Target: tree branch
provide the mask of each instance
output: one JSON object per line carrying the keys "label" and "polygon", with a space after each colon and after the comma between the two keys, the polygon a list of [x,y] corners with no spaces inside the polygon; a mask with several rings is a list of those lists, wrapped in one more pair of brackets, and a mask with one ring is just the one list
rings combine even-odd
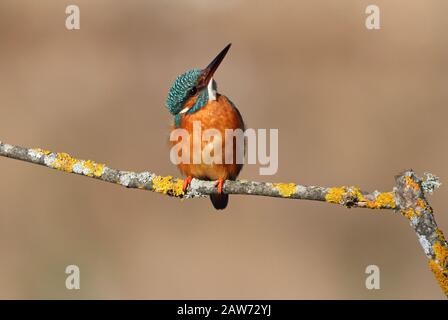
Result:
{"label": "tree branch", "polygon": [[[252,195],[296,199],[320,201],[342,205],[349,208],[354,207],[376,209],[390,209],[400,213],[408,219],[417,236],[437,281],[444,292],[448,297],[448,244],[442,232],[437,226],[434,218],[433,211],[425,197],[425,192],[430,193],[441,184],[436,177],[428,173],[425,182],[416,176],[411,169],[396,176],[396,186],[390,192],[365,192],[354,186],[324,187],[316,186],[305,186],[292,183],[278,183],[243,181],[226,181],[223,187],[223,192],[229,194]],[[103,164],[88,160],[77,159],[66,153],[55,153],[39,148],[31,149],[0,142],[0,156],[16,159],[58,170],[85,176],[131,188],[147,190],[160,193],[179,198],[191,198],[202,197],[217,193],[216,183],[212,181],[205,181],[193,179],[187,191],[182,191],[183,180],[169,176],[160,176],[148,171],[140,172],[124,171],[110,168]]]}

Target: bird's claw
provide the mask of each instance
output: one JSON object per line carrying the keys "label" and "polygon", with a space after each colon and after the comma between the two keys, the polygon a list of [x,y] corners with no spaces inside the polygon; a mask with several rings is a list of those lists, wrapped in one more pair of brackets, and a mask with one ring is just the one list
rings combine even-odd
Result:
{"label": "bird's claw", "polygon": [[225,180],[223,179],[218,179],[217,182],[217,190],[220,195],[223,191],[223,187]]}
{"label": "bird's claw", "polygon": [[184,193],[185,192],[191,183],[192,179],[193,179],[192,176],[188,176],[184,181],[182,189]]}

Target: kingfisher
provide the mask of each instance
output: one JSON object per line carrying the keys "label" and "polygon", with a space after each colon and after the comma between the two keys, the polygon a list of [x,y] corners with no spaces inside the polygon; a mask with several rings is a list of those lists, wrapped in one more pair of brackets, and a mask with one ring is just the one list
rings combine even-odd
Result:
{"label": "kingfisher", "polygon": [[[238,146],[234,139],[233,143],[233,150],[228,150],[233,161],[225,161],[226,153],[225,144],[221,142],[221,149],[222,161],[210,163],[203,161],[201,152],[210,145],[210,141],[201,141],[200,148],[193,148],[193,131],[194,123],[200,123],[200,128],[202,132],[208,129],[213,129],[220,133],[221,137],[225,137],[225,129],[240,129],[244,132],[244,121],[236,106],[224,95],[217,93],[217,82],[212,78],[232,45],[228,44],[211,62],[205,69],[192,69],[178,76],[170,88],[166,102],[166,106],[174,118],[173,130],[180,128],[188,132],[188,144],[190,159],[187,164],[182,162],[177,165],[180,171],[186,178],[183,185],[183,191],[187,190],[193,178],[211,181],[216,181],[217,193],[209,196],[215,209],[225,209],[228,203],[228,194],[223,194],[223,187],[225,180],[235,180],[242,169],[243,164],[236,160]],[[191,161],[195,157],[194,152],[201,154],[196,154],[197,158],[202,160],[195,162]],[[173,145],[177,142],[172,140]]]}

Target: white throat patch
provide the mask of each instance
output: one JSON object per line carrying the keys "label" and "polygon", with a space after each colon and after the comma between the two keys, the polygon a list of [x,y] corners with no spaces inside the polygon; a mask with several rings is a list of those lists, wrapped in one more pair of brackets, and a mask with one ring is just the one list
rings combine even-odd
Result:
{"label": "white throat patch", "polygon": [[217,85],[213,78],[209,81],[209,82],[207,86],[208,96],[208,100],[210,101],[214,101],[216,100],[217,90]]}

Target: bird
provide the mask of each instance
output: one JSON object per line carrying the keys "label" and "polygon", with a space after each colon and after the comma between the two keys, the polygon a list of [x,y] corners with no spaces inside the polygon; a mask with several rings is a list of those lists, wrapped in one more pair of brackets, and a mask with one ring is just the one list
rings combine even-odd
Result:
{"label": "bird", "polygon": [[[226,151],[224,142],[221,143],[221,151],[222,159],[221,163],[214,163],[205,162],[198,153],[208,147],[211,142],[202,140],[199,148],[193,148],[193,132],[194,122],[199,121],[202,132],[208,129],[215,129],[225,138],[225,129],[241,129],[244,133],[245,125],[240,112],[229,98],[217,92],[217,84],[213,77],[217,69],[231,47],[231,42],[203,69],[191,69],[178,76],[171,85],[166,102],[166,106],[174,119],[171,130],[183,129],[188,132],[187,148],[189,148],[190,161],[178,163],[177,165],[181,173],[187,177],[183,184],[183,191],[187,190],[193,178],[216,182],[217,193],[209,196],[215,209],[220,210],[227,208],[229,196],[223,193],[223,187],[225,180],[235,180],[243,167],[242,161],[237,161],[237,149],[245,151],[245,143],[238,144],[234,136],[233,147],[229,150],[232,161],[225,161]],[[201,161],[192,161],[195,152]],[[178,141],[171,141],[172,146]]]}

